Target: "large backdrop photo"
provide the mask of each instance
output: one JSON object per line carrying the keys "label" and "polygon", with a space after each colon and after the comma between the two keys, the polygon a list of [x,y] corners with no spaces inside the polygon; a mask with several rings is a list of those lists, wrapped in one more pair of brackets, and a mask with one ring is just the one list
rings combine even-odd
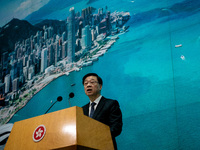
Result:
{"label": "large backdrop photo", "polygon": [[[104,82],[101,94],[109,98],[115,99],[119,102],[123,118],[123,126],[122,133],[116,139],[119,150],[197,150],[200,146],[200,68],[200,0],[155,0],[151,1],[145,0],[43,0],[15,0],[11,1],[1,0],[0,5],[0,149],[3,150],[14,123],[23,120],[45,114],[49,107],[61,96],[63,100],[55,104],[48,113],[75,106],[81,107],[90,101],[85,94],[82,79],[85,74],[92,72],[101,76]],[[70,93],[74,93],[74,97],[69,100]]]}

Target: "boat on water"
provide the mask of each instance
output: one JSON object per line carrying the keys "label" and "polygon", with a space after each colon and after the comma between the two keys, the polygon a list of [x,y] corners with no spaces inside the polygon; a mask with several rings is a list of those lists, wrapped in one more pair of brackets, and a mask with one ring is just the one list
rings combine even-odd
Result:
{"label": "boat on water", "polygon": [[177,44],[179,45],[175,45],[175,48],[182,47],[182,44]]}
{"label": "boat on water", "polygon": [[185,56],[183,55],[182,54],[180,58],[183,60],[185,60]]}
{"label": "boat on water", "polygon": [[71,85],[71,86],[75,86],[77,84],[74,83],[72,84]]}

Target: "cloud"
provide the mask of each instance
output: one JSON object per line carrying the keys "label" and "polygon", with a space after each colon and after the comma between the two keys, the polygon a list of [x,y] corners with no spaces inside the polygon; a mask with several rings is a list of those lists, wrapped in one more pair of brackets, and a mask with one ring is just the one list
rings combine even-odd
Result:
{"label": "cloud", "polygon": [[[16,8],[14,12],[15,13],[17,18],[23,19],[24,18],[35,11],[36,11],[42,7],[50,1],[51,0],[27,0],[23,2],[19,5],[20,6]],[[18,17],[19,16],[21,17]]]}
{"label": "cloud", "polygon": [[26,17],[34,12],[38,10],[49,2],[51,0],[0,0],[0,26],[2,26],[9,22],[12,18],[24,19]]}

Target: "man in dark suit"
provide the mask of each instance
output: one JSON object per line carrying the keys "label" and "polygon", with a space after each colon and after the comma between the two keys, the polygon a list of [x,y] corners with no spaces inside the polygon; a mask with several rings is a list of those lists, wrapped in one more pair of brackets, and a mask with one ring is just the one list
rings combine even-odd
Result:
{"label": "man in dark suit", "polygon": [[94,73],[88,73],[90,74],[86,74],[83,78],[82,81],[86,95],[89,97],[90,101],[90,102],[82,107],[83,109],[84,114],[88,116],[109,126],[110,128],[114,146],[115,150],[117,150],[117,146],[115,138],[117,136],[121,133],[122,129],[122,124],[123,126],[122,119],[122,114],[119,105],[118,101],[106,98],[101,95],[101,91],[103,83],[102,79],[96,74]]}

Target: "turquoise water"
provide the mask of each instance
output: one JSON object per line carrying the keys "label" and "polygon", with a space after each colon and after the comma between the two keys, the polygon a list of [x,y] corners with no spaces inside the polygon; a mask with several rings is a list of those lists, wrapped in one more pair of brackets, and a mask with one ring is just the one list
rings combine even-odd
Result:
{"label": "turquoise water", "polygon": [[[51,104],[51,100],[55,101],[58,96],[63,96],[63,101],[56,104],[50,111],[51,112],[69,107],[68,100],[68,94],[73,91],[76,95],[71,101],[71,106],[82,106],[88,102],[88,98],[85,95],[81,82],[83,76],[89,72],[96,72],[103,78],[104,82],[102,93],[105,97],[116,99],[119,101],[123,114],[123,119],[124,125],[122,134],[117,139],[119,149],[154,150],[194,149],[195,150],[199,148],[200,130],[200,108],[200,63],[199,59],[200,53],[200,14],[199,10],[200,6],[200,1],[162,1],[155,0],[150,2],[145,0],[141,1],[112,0],[108,1],[100,0],[89,5],[97,8],[104,7],[106,3],[111,12],[116,10],[123,11],[129,11],[131,14],[131,18],[127,23],[130,27],[128,32],[119,36],[118,40],[107,53],[91,66],[83,68],[80,72],[74,72],[67,76],[63,76],[52,82],[32,98],[29,103],[14,116],[10,122],[14,122],[20,120],[44,114]],[[60,10],[52,15],[58,17],[62,11]],[[84,1],[76,4],[79,7],[84,5]],[[177,44],[182,44],[182,47],[174,48]],[[174,4],[179,2],[183,2],[175,6]],[[181,59],[182,54],[186,59]],[[72,82],[77,85],[71,86]]]}

